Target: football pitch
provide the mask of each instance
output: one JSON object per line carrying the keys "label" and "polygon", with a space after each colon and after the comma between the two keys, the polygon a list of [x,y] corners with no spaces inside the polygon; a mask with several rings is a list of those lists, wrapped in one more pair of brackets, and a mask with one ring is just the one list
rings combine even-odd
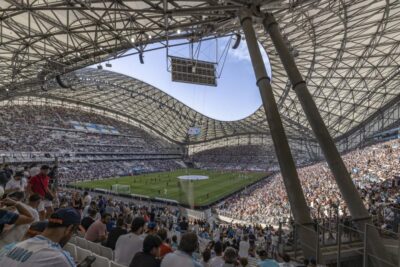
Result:
{"label": "football pitch", "polygon": [[[130,194],[137,194],[147,196],[153,198],[155,197],[175,200],[183,204],[194,206],[200,206],[212,203],[234,192],[267,176],[265,172],[245,172],[224,171],[210,170],[188,169],[182,169],[169,172],[152,173],[132,176],[113,178],[109,178],[101,180],[80,182],[71,184],[77,187],[84,188],[111,190],[113,185],[130,185]],[[195,181],[182,181],[176,177],[186,175],[201,175],[208,176],[210,179]]]}

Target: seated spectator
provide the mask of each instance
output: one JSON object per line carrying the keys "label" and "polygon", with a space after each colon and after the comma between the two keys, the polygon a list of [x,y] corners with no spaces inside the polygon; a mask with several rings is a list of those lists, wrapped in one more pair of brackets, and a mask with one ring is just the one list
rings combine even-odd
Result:
{"label": "seated spectator", "polygon": [[0,208],[0,233],[2,233],[5,225],[7,224],[10,225],[21,225],[28,224],[32,223],[34,219],[32,215],[23,203],[13,200],[9,198],[7,198],[1,201],[0,202],[0,207],[4,206],[8,208],[14,208],[16,209],[18,213],[13,212],[6,209],[4,209]]}
{"label": "seated spectator", "polygon": [[14,176],[8,181],[5,187],[5,193],[8,194],[15,192],[25,192],[27,186],[27,182],[24,176],[23,172],[16,172]]}
{"label": "seated spectator", "polygon": [[247,258],[240,258],[239,261],[241,267],[247,267],[249,263]]}
{"label": "seated spectator", "polygon": [[85,235],[85,239],[94,242],[102,242],[106,240],[107,238],[107,234],[106,225],[109,221],[111,218],[110,214],[104,213],[101,218],[102,219],[98,220],[91,224],[87,231]]}
{"label": "seated spectator", "polygon": [[143,217],[137,217],[133,219],[131,226],[131,232],[125,235],[121,235],[118,239],[115,248],[115,261],[120,264],[127,266],[129,265],[133,258],[136,253],[142,251],[143,245],[143,240],[144,238],[142,234],[144,233],[145,221]]}
{"label": "seated spectator", "polygon": [[288,254],[284,254],[282,257],[283,262],[278,264],[280,265],[278,266],[283,267],[293,267],[297,266],[295,264],[291,262],[291,259],[289,255]]}
{"label": "seated spectator", "polygon": [[218,267],[222,266],[224,262],[223,255],[223,246],[221,242],[219,241],[215,243],[214,246],[215,257],[211,258],[210,263],[210,267]]}
{"label": "seated spectator", "polygon": [[[13,225],[12,228],[5,232],[0,235],[0,248],[1,248],[8,244],[20,241],[31,225],[29,223],[27,224],[17,225]],[[17,191],[9,195],[10,199],[14,200],[14,201],[22,203],[22,204],[30,213],[32,217],[33,218],[34,218],[33,222],[35,221],[39,221],[39,217],[37,211],[22,202],[22,201],[24,197],[24,193],[20,191]],[[35,197],[35,194],[30,197]]]}
{"label": "seated spectator", "polygon": [[161,267],[201,267],[201,264],[195,260],[194,260],[192,255],[198,248],[198,239],[196,233],[188,232],[182,235],[181,240],[179,244],[178,250],[173,253],[170,253],[165,256],[161,264]]}
{"label": "seated spectator", "polygon": [[235,249],[231,247],[227,247],[225,250],[224,255],[224,265],[223,263],[222,267],[235,267],[237,263],[238,256],[236,251]]}
{"label": "seated spectator", "polygon": [[82,219],[81,224],[83,228],[84,228],[86,232],[92,224],[97,220],[95,220],[97,213],[98,212],[94,209],[89,209],[88,216],[86,216]]}
{"label": "seated spectator", "polygon": [[113,251],[115,248],[115,246],[118,239],[121,235],[123,235],[127,234],[127,230],[124,227],[124,222],[123,218],[118,218],[116,223],[116,227],[111,230],[108,235],[107,241],[105,245],[105,246],[111,248]]}
{"label": "seated spectator", "polygon": [[160,247],[160,258],[163,258],[166,254],[170,253],[174,252],[173,251],[170,245],[166,243],[166,241],[168,234],[166,229],[162,228],[158,230],[157,234],[160,238],[162,241],[162,243]]}
{"label": "seated spectator", "polygon": [[259,254],[260,260],[257,264],[258,267],[279,267],[278,263],[274,260],[272,259],[268,259],[268,254],[265,250],[261,250],[257,252],[258,256]]}
{"label": "seated spectator", "polygon": [[26,266],[39,267],[41,266],[46,267],[50,266],[65,267],[75,267],[76,265],[72,257],[66,252],[62,248],[69,240],[73,234],[78,229],[80,222],[80,214],[74,209],[69,208],[67,209],[60,209],[58,210],[50,216],[48,225],[43,234],[23,241],[15,245],[0,261],[0,266],[17,267],[22,267]]}
{"label": "seated spectator", "polygon": [[173,251],[177,250],[178,248],[177,236],[175,235],[173,235],[171,239],[171,247]]}
{"label": "seated spectator", "polygon": [[147,235],[143,242],[143,248],[142,252],[137,252],[133,258],[129,266],[132,267],[160,267],[160,260],[158,259],[160,251],[160,247],[162,243],[161,239],[156,235]]}

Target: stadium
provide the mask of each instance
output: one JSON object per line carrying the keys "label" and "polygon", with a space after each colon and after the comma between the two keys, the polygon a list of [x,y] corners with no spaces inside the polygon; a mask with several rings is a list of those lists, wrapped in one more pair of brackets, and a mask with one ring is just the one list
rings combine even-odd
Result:
{"label": "stadium", "polygon": [[[399,266],[400,262],[400,93],[400,2],[395,0],[221,0],[162,0],[6,0],[0,2],[0,152],[2,164],[0,175],[0,266],[53,266],[134,267],[311,266]],[[42,237],[58,249],[43,263],[43,248],[30,251]],[[29,252],[29,256],[18,256],[18,248]],[[143,263],[141,257],[152,260],[153,265]],[[146,241],[156,249],[147,252]],[[182,248],[189,244],[197,244],[196,248]],[[189,255],[190,261],[184,261],[183,252]],[[134,244],[125,237],[141,240]],[[70,233],[69,220],[76,231]],[[75,214],[80,221],[72,223]]]}

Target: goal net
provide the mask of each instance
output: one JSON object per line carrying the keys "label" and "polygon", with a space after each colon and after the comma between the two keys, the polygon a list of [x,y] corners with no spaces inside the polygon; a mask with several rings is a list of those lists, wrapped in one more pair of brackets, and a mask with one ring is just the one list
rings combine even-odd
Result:
{"label": "goal net", "polygon": [[130,194],[131,190],[130,189],[130,185],[115,184],[113,185],[112,186],[112,191],[116,193],[119,193]]}

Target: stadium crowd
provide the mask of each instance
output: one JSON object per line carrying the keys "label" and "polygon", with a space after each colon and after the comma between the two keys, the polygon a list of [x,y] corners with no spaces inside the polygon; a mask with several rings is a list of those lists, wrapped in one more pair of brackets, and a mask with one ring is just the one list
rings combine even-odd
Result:
{"label": "stadium crowd", "polygon": [[[400,150],[399,141],[395,140],[375,145],[351,152],[343,156],[344,161],[359,192],[369,212],[373,215],[380,226],[397,231],[400,220],[400,197],[399,193],[400,165]],[[291,214],[290,208],[281,175],[277,174],[268,180],[249,188],[241,193],[233,196],[220,205],[217,209],[221,214],[235,214],[238,219],[255,223],[276,224],[280,222],[289,221]],[[320,163],[297,169],[305,196],[311,210],[312,216],[316,219],[331,219],[337,217],[343,218],[349,215],[348,211],[335,182],[332,174],[326,163]]]}
{"label": "stadium crowd", "polygon": [[[69,189],[61,189],[57,192],[50,193],[49,184],[49,166],[42,166],[38,174],[30,178],[28,182],[22,184],[13,182],[14,186],[0,202],[0,266],[56,266],[63,267],[76,266],[78,260],[68,253],[71,242],[78,245],[77,238],[83,238],[92,244],[96,243],[113,251],[113,260],[121,266],[140,267],[174,267],[179,266],[192,267],[287,266],[317,266],[314,259],[306,260],[304,264],[294,263],[287,254],[279,254],[277,248],[277,230],[248,225],[219,224],[214,220],[188,219],[180,208],[162,205],[156,205],[123,201],[100,195],[92,195],[87,192],[82,193]],[[22,171],[14,175],[13,180],[24,179]],[[93,251],[95,257],[102,258]],[[272,241],[268,243],[269,236]],[[87,266],[83,264],[77,266]]]}

